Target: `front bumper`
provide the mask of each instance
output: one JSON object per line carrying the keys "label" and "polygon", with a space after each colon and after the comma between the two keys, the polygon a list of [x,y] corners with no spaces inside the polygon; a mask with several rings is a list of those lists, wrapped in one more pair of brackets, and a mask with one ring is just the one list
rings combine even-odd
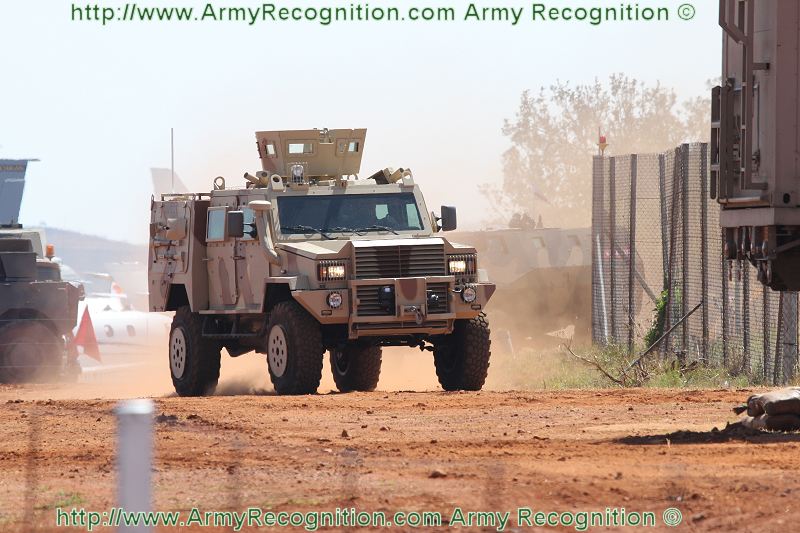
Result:
{"label": "front bumper", "polygon": [[[347,288],[338,289],[297,290],[292,293],[294,298],[322,324],[348,324],[348,338],[384,336],[402,336],[412,334],[447,334],[452,332],[454,321],[458,319],[472,319],[482,312],[495,290],[495,284],[486,282],[472,283],[467,285],[475,289],[477,296],[473,302],[467,303],[462,297],[463,286],[457,286],[453,276],[436,276],[432,277],[368,279],[348,281]],[[328,305],[328,294],[338,292],[342,297],[342,306],[334,309]],[[378,295],[381,289],[390,287],[393,298],[389,299]]]}

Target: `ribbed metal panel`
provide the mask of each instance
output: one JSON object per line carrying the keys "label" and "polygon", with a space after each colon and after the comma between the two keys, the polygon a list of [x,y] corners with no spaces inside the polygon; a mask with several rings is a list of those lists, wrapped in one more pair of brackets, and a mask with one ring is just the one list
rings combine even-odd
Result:
{"label": "ribbed metal panel", "polygon": [[357,309],[358,316],[389,316],[394,315],[394,312],[385,310],[379,303],[379,290],[381,286],[358,286],[356,292],[359,303]]}
{"label": "ribbed metal panel", "polygon": [[356,279],[362,279],[393,278],[431,276],[446,276],[444,249],[443,243],[432,244],[394,245],[384,246],[364,247],[356,249]]}
{"label": "ribbed metal panel", "polygon": [[[358,286],[356,293],[359,302],[357,308],[357,312],[358,316],[390,316],[394,315],[394,310],[387,310],[383,308],[379,302],[379,291],[382,286],[374,285],[376,286]],[[427,285],[427,289],[438,297],[436,304],[428,305],[428,314],[437,314],[448,313],[450,308],[449,303],[449,284],[445,282],[443,283],[432,283]]]}
{"label": "ribbed metal panel", "polygon": [[427,290],[433,292],[438,298],[436,305],[432,304],[428,306],[428,314],[432,314],[445,313],[449,312],[449,290],[448,292],[449,284],[447,283],[432,283],[427,285]]}

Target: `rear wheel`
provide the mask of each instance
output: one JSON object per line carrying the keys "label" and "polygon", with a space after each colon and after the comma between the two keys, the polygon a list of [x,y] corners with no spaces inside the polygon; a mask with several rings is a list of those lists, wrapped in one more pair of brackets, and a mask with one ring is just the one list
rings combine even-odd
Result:
{"label": "rear wheel", "polygon": [[478,317],[470,320],[457,320],[452,334],[440,338],[434,341],[434,360],[437,376],[442,388],[449,391],[460,390],[467,390],[476,391],[481,389],[487,377],[491,352],[490,329],[485,314],[481,313]]}
{"label": "rear wheel", "polygon": [[313,394],[317,391],[321,378],[324,349],[322,342],[321,328],[318,322],[294,301],[280,302],[271,310],[267,331],[267,360],[271,380],[277,393],[283,395]]}
{"label": "rear wheel", "polygon": [[169,356],[170,370],[174,387],[179,396],[200,396],[212,394],[217,386],[220,372],[220,345],[202,337],[202,318],[197,314],[191,312],[189,306],[183,306],[178,309],[173,319],[169,340]]}
{"label": "rear wheel", "polygon": [[61,370],[63,353],[63,343],[62,339],[41,323],[24,321],[11,321],[0,330],[0,381],[10,383],[26,382],[41,379],[51,379],[57,376]]}
{"label": "rear wheel", "polygon": [[344,348],[332,350],[330,354],[330,363],[333,377],[339,391],[343,392],[360,391],[373,391],[377,386],[380,376],[382,357],[381,347],[361,344],[348,344]]}

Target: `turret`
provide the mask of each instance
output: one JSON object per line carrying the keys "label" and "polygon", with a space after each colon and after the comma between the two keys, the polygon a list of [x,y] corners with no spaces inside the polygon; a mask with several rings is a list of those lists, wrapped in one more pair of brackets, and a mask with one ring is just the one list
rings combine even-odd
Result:
{"label": "turret", "polygon": [[334,179],[344,176],[359,174],[366,133],[366,129],[340,129],[332,130],[325,129],[266,131],[256,133],[257,145],[263,171],[270,175],[276,174],[288,181],[304,181],[312,179]]}

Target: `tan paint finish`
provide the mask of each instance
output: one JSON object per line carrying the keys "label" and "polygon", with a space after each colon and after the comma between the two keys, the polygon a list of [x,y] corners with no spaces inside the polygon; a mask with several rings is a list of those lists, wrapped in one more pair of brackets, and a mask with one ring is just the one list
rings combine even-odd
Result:
{"label": "tan paint finish", "polygon": [[[443,334],[451,332],[455,318],[473,318],[482,310],[494,291],[492,283],[474,283],[479,298],[472,305],[462,302],[454,276],[439,276],[375,279],[352,279],[356,250],[362,247],[441,245],[445,254],[475,253],[474,248],[454,243],[434,235],[422,193],[408,173],[400,182],[380,185],[371,180],[342,181],[328,180],[316,185],[296,185],[287,180],[265,180],[270,185],[259,188],[249,181],[244,188],[215,190],[208,194],[164,195],[160,201],[154,201],[151,210],[150,281],[150,306],[153,311],[166,309],[170,286],[185,285],[193,311],[205,314],[249,314],[263,312],[267,288],[272,284],[288,285],[294,299],[322,324],[348,324],[349,337],[421,334]],[[281,235],[278,225],[280,197],[303,195],[375,194],[410,192],[416,197],[423,229],[392,234],[331,234],[336,238],[328,241],[319,235]],[[248,209],[249,201],[266,201],[271,203],[266,220],[270,220],[280,264],[272,264],[258,237],[228,238],[220,242],[206,242],[206,216],[209,207],[226,207],[228,211]],[[284,150],[290,141],[310,141],[316,151],[307,168],[328,176],[358,173],[366,130],[330,130],[335,147],[341,139],[359,142],[358,160],[327,152],[330,146],[319,143],[320,130],[289,132],[259,132],[257,136],[263,160],[265,142],[275,142],[276,149]],[[365,285],[376,286],[392,285],[395,291],[396,311],[392,316],[360,316],[355,312],[357,287]],[[448,285],[449,312],[429,314],[426,288],[433,283]],[[344,262],[348,276],[347,280],[323,281],[317,279],[317,265],[320,260],[335,260]],[[165,241],[169,219],[185,220],[190,231],[181,241]],[[299,158],[281,151],[265,165],[265,170],[286,172],[288,163],[299,162]],[[341,307],[333,310],[326,301],[331,291],[338,291],[344,300]]]}

